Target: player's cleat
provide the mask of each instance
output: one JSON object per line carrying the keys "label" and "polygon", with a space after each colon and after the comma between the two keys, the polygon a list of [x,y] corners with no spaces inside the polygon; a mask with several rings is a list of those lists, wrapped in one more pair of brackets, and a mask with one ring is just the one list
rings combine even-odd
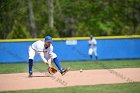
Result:
{"label": "player's cleat", "polygon": [[28,77],[32,77],[32,73],[29,73]]}
{"label": "player's cleat", "polygon": [[68,69],[63,69],[61,73],[62,76],[66,74],[69,70],[71,68],[66,68]]}

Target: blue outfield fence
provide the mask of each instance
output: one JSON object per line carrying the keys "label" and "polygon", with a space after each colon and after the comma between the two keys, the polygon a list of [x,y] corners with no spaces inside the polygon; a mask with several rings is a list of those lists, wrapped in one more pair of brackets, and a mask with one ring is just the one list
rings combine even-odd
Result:
{"label": "blue outfield fence", "polygon": [[[112,39],[97,39],[97,49],[98,57],[100,60],[113,59],[135,59],[140,58],[140,38],[119,38],[115,39],[111,38]],[[88,51],[89,46],[88,45],[88,40],[86,39],[84,40],[77,40],[77,44],[69,45],[66,44],[66,40],[56,40],[53,42],[54,50],[54,51],[57,55],[60,61],[74,61],[85,60],[89,60]],[[27,62],[28,60],[28,49],[29,45],[30,45],[35,41],[27,41],[17,42],[11,41],[13,42],[9,42],[5,41],[7,42],[0,42],[0,63],[4,63],[21,62]],[[40,62],[42,61],[38,55],[37,54],[34,61],[36,62]],[[93,59],[94,61],[94,58]]]}

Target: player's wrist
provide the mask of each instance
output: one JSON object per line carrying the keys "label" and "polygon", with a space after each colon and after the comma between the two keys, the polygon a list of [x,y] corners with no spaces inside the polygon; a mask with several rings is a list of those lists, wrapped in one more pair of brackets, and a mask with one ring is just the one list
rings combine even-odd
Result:
{"label": "player's wrist", "polygon": [[44,63],[48,65],[48,67],[52,67],[52,65],[47,62]]}
{"label": "player's wrist", "polygon": [[47,62],[48,67],[52,67],[52,65],[48,63]]}
{"label": "player's wrist", "polygon": [[47,66],[52,67],[52,65],[50,64]]}

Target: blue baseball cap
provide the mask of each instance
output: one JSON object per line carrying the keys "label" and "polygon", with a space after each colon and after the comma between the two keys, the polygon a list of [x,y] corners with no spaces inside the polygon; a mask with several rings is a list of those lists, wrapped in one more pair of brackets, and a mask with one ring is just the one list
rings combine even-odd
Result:
{"label": "blue baseball cap", "polygon": [[49,42],[52,43],[52,37],[50,36],[46,36],[45,38],[45,42]]}

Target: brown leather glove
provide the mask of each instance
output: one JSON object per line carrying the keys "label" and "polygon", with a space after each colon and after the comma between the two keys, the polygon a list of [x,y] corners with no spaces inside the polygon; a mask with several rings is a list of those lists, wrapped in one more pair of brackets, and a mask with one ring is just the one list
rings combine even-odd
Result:
{"label": "brown leather glove", "polygon": [[56,73],[57,71],[58,70],[53,67],[48,67],[48,72],[52,75]]}

